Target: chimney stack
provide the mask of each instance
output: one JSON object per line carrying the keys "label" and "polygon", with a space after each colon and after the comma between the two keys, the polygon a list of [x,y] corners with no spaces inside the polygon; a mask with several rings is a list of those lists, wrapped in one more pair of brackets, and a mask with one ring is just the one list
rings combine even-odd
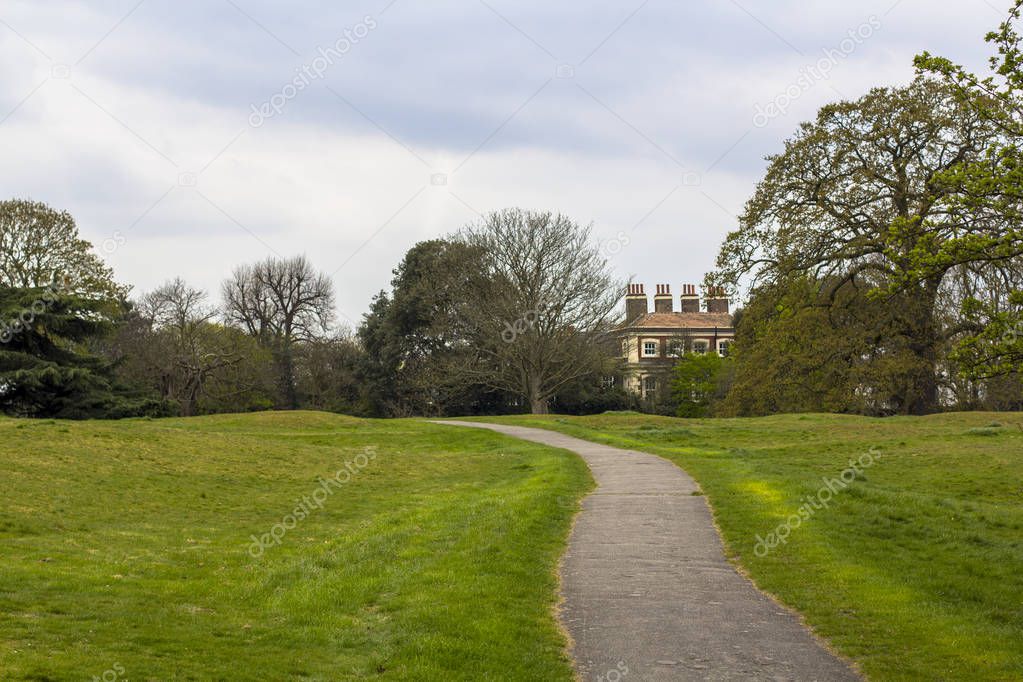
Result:
{"label": "chimney stack", "polygon": [[626,298],[626,323],[630,324],[648,313],[648,300],[644,290],[644,284],[633,284],[629,283]]}
{"label": "chimney stack", "polygon": [[726,314],[730,312],[729,307],[730,302],[725,294],[725,290],[721,287],[713,287],[708,290],[708,312],[713,313],[724,313]]}
{"label": "chimney stack", "polygon": [[700,312],[700,300],[694,284],[683,284],[681,297],[681,312],[686,313],[696,313]]}
{"label": "chimney stack", "polygon": [[654,299],[655,312],[660,313],[673,313],[673,301],[669,284],[657,284],[657,292]]}

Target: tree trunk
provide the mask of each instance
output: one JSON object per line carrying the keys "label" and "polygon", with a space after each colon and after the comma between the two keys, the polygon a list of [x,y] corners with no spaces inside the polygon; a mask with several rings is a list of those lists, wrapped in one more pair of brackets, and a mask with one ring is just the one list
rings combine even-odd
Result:
{"label": "tree trunk", "polygon": [[929,283],[915,295],[911,294],[904,303],[907,317],[906,333],[911,342],[909,346],[917,361],[914,367],[910,368],[905,393],[902,397],[901,413],[911,415],[923,415],[935,413],[939,406],[939,389],[937,376],[939,333],[936,327],[935,314],[937,283]]}
{"label": "tree trunk", "polygon": [[541,389],[541,383],[539,379],[535,377],[530,377],[529,382],[529,398],[531,414],[549,414],[549,399],[542,396]]}
{"label": "tree trunk", "polygon": [[275,360],[277,375],[277,382],[279,394],[279,406],[284,409],[297,409],[299,405],[294,368],[293,345],[286,339],[275,353]]}

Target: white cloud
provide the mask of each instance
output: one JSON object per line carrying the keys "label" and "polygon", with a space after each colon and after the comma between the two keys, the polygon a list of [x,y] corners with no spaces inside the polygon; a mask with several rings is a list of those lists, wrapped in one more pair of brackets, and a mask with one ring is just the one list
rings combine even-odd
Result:
{"label": "white cloud", "polygon": [[[484,7],[449,1],[425,8],[400,0],[382,17],[380,28],[329,73],[326,82],[416,152],[419,159],[329,93],[319,81],[288,103],[285,112],[256,130],[247,127],[249,107],[276,92],[315,49],[387,3],[290,7],[272,3],[240,3],[259,23],[301,52],[297,57],[227,3],[146,1],[79,65],[73,63],[136,4],[7,2],[3,17],[22,37],[0,24],[0,57],[3,61],[0,118],[44,82],[0,127],[5,157],[0,180],[9,195],[30,196],[74,213],[85,235],[99,245],[119,231],[126,240],[107,256],[120,278],[144,291],[176,275],[215,291],[234,265],[272,253],[306,253],[323,271],[334,272],[341,311],[357,321],[375,292],[389,283],[391,270],[414,242],[450,233],[481,212],[512,206],[558,210],[594,227],[599,238],[629,233],[630,245],[612,258],[618,273],[649,283],[699,281],[764,167],[763,158],[821,105],[843,95],[855,97],[874,84],[900,83],[912,78],[911,57],[924,48],[979,66],[986,51],[981,35],[1000,21],[997,13],[960,3],[905,0],[886,16],[891,0],[837,6],[831,2],[742,2],[755,19],[731,4],[713,1],[645,6],[569,79],[555,79],[511,120],[507,120],[552,73],[557,62]],[[617,2],[594,12],[588,3],[498,3],[495,7],[566,63],[577,63],[637,6]],[[784,90],[800,71],[872,13],[882,16],[883,27],[867,42],[765,129],[750,129],[755,106]],[[683,168],[701,173],[726,153],[699,186],[682,186]],[[70,80],[52,79],[53,63],[71,63]],[[196,187],[178,185],[183,173],[197,173]],[[430,184],[436,172],[449,174],[447,186]],[[492,138],[456,172],[469,154],[492,133]]]}

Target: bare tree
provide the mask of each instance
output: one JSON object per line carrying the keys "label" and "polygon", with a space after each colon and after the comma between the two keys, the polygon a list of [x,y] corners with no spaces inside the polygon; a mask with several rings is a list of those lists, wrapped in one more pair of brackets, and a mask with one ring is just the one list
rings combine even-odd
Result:
{"label": "bare tree", "polygon": [[574,380],[598,372],[606,356],[598,337],[609,328],[621,292],[597,246],[591,240],[591,230],[560,214],[509,209],[488,215],[480,223],[467,227],[458,238],[478,249],[482,260],[476,280],[469,284],[462,313],[478,361],[460,369],[484,385],[518,394],[527,400],[533,413],[547,413],[550,400],[560,388]]}
{"label": "bare tree", "polygon": [[223,283],[224,314],[227,322],[245,330],[273,352],[277,366],[279,387],[285,403],[292,408],[298,407],[295,371],[295,344],[316,339],[327,333],[334,320],[334,303],[333,284],[329,276],[317,272],[304,255],[288,259],[270,258],[252,265],[243,265],[235,269],[232,277]]}
{"label": "bare tree", "polygon": [[208,294],[204,291],[190,287],[180,277],[166,283],[143,297],[138,308],[140,317],[149,324],[149,332],[145,337],[145,347],[138,350],[146,357],[147,373],[157,385],[162,397],[178,403],[184,416],[194,415],[200,398],[204,393],[209,381],[219,376],[225,370],[243,361],[244,355],[224,329],[214,324],[219,311],[208,303]]}

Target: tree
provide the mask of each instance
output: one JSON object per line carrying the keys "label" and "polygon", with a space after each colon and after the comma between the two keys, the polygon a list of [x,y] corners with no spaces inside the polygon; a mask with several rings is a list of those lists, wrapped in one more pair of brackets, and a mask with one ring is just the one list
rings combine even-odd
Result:
{"label": "tree", "polygon": [[509,209],[486,216],[482,221],[466,228],[457,239],[480,253],[480,266],[468,288],[461,313],[475,352],[474,361],[464,365],[460,375],[497,390],[513,393],[527,401],[533,413],[547,413],[551,399],[561,387],[599,370],[606,358],[597,337],[608,330],[621,293],[609,270],[608,264],[591,238],[591,230],[560,214]]}
{"label": "tree", "polygon": [[858,101],[834,103],[821,109],[815,122],[802,124],[796,136],[785,144],[785,152],[769,158],[769,169],[742,213],[739,229],[729,234],[718,257],[718,270],[709,283],[735,286],[749,275],[753,286],[782,282],[794,275],[804,275],[829,286],[822,299],[833,304],[838,291],[849,285],[884,298],[898,343],[906,342],[908,356],[898,349],[880,357],[910,357],[910,362],[889,366],[892,385],[900,388],[891,398],[896,412],[920,415],[938,407],[940,352],[949,339],[962,331],[957,325],[943,326],[938,301],[950,275],[956,271],[953,263],[923,271],[918,264],[940,253],[943,245],[977,228],[977,220],[948,208],[948,198],[960,190],[944,180],[950,170],[980,158],[998,134],[994,127],[952,95],[949,86],[921,77],[905,88],[876,88]]}
{"label": "tree", "polygon": [[66,211],[59,212],[42,203],[28,200],[14,199],[0,202],[0,286],[20,288],[45,287],[57,282],[61,287],[81,294],[121,299],[127,294],[128,288],[114,283],[112,270],[92,251],[92,245],[80,237],[73,217]]}
{"label": "tree", "polygon": [[304,405],[311,409],[324,410],[352,414],[363,410],[360,403],[362,396],[359,374],[364,352],[355,338],[345,329],[329,337],[314,340],[303,345],[298,360],[299,373],[298,388]]}
{"label": "tree", "polygon": [[137,307],[136,324],[129,321],[119,343],[119,356],[127,374],[154,389],[161,398],[175,404],[183,416],[191,416],[203,411],[221,411],[224,401],[233,406],[240,404],[238,398],[245,394],[260,394],[261,352],[243,332],[223,327],[215,321],[220,312],[208,302],[208,294],[175,278],[142,297]]}
{"label": "tree", "polygon": [[990,379],[1018,375],[1023,369],[1023,238],[1023,70],[1023,52],[1018,26],[1023,0],[1015,0],[1006,20],[985,38],[998,52],[988,60],[992,73],[983,79],[948,59],[924,52],[915,59],[919,71],[939,75],[949,86],[962,106],[999,131],[999,136],[990,143],[983,158],[966,160],[946,173],[941,180],[959,191],[946,201],[948,212],[968,222],[969,228],[944,241],[932,252],[913,253],[913,267],[925,276],[952,267],[985,273],[999,284],[985,296],[967,295],[963,301],[967,332],[953,355],[971,379]]}
{"label": "tree", "polygon": [[295,367],[296,345],[317,339],[328,332],[335,317],[333,283],[327,275],[317,272],[304,255],[288,259],[269,258],[253,265],[244,265],[235,269],[232,277],[223,283],[224,314],[228,323],[245,330],[273,353],[277,370],[279,392],[283,404],[293,410],[299,406]]}
{"label": "tree", "polygon": [[371,413],[401,416],[416,414],[439,415],[477,412],[477,403],[485,399],[477,385],[465,381],[460,369],[475,355],[464,316],[466,294],[479,276],[480,253],[477,249],[459,241],[438,239],[418,243],[409,250],[393,273],[390,293],[380,292],[357,332],[365,353],[362,372]]}
{"label": "tree", "polygon": [[907,389],[901,382],[914,362],[910,339],[900,335],[901,324],[887,301],[868,296],[866,288],[847,283],[832,291],[833,285],[796,274],[783,281],[762,285],[753,291],[736,324],[736,335],[730,354],[734,367],[730,390],[714,411],[723,416],[752,416],[786,412],[822,411],[882,415],[896,412]]}
{"label": "tree", "polygon": [[121,309],[116,301],[89,298],[48,288],[14,288],[0,286],[0,318],[15,321],[8,323],[0,341],[0,411],[17,416],[67,418],[121,417],[161,413],[161,408],[157,401],[147,400],[117,383],[111,363],[89,352],[87,342],[108,332]]}
{"label": "tree", "polygon": [[730,361],[715,353],[693,354],[688,352],[676,363],[672,373],[672,395],[677,406],[676,411],[677,416],[691,418],[708,416],[712,403],[724,396],[726,378]]}

